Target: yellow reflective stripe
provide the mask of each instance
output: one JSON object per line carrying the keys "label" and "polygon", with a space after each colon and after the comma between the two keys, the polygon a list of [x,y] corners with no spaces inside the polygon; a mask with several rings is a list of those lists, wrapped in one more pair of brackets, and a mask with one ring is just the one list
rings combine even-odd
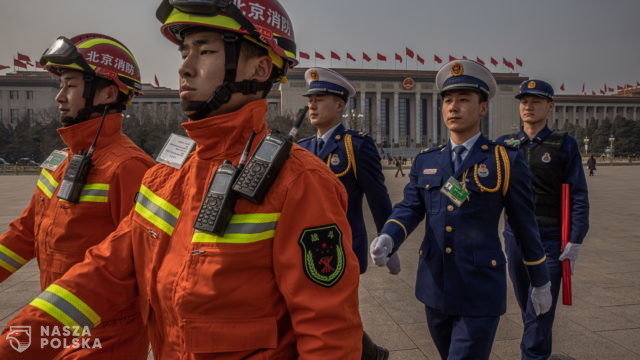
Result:
{"label": "yellow reflective stripe", "polygon": [[230,17],[219,14],[219,15],[213,17],[209,16],[200,16],[193,14],[184,13],[179,10],[174,8],[168,17],[164,24],[167,25],[173,25],[177,23],[189,23],[204,24],[227,29],[237,30],[241,29],[241,25],[236,21]]}
{"label": "yellow reflective stripe", "polygon": [[17,271],[17,269],[16,268],[1,260],[0,261],[0,267],[5,269],[11,273],[13,273]]}
{"label": "yellow reflective stripe", "polygon": [[38,180],[37,185],[38,188],[46,194],[48,198],[51,198],[53,195],[53,193],[43,184],[41,180]]}
{"label": "yellow reflective stripe", "polygon": [[85,196],[80,196],[79,199],[80,202],[101,202],[105,203],[108,202],[108,197],[106,196],[94,196],[89,195]]}
{"label": "yellow reflective stripe", "polygon": [[45,290],[50,292],[59,296],[71,304],[92,322],[95,327],[101,322],[100,316],[90,307],[74,294],[56,284],[52,284]]}
{"label": "yellow reflective stripe", "polygon": [[147,209],[140,203],[136,203],[135,207],[135,211],[139,213],[143,217],[156,226],[167,233],[168,235],[172,235],[174,231],[174,227],[168,223],[166,221]]}
{"label": "yellow reflective stripe", "polygon": [[544,257],[539,260],[535,261],[523,261],[524,264],[530,266],[538,265],[542,263],[546,260],[546,254]]}
{"label": "yellow reflective stripe", "polygon": [[43,169],[41,172],[41,176],[42,174],[53,186],[57,188],[59,184],[55,179],[47,170]]}
{"label": "yellow reflective stripe", "polygon": [[405,235],[405,239],[407,238],[408,234],[406,227],[400,222],[398,220],[392,219],[390,219],[386,221],[385,224],[390,222],[398,224],[403,230]]}
{"label": "yellow reflective stripe", "polygon": [[40,298],[36,298],[31,301],[29,305],[31,305],[43,311],[51,316],[57,320],[64,325],[72,328],[75,326],[79,326],[79,324],[74,320],[52,304]]}
{"label": "yellow reflective stripe", "polygon": [[14,260],[22,265],[26,264],[28,261],[16,253],[5,246],[0,244],[0,251]]}
{"label": "yellow reflective stripe", "polygon": [[83,190],[109,190],[109,184],[96,183],[94,184],[87,184],[83,186]]}
{"label": "yellow reflective stripe", "polygon": [[224,237],[220,237],[214,234],[203,232],[195,232],[192,238],[192,242],[200,243],[204,242],[213,243],[228,243],[243,244],[252,243],[272,238],[275,236],[275,230],[271,230],[260,233],[252,234],[238,234],[240,233],[232,234],[226,233]]}
{"label": "yellow reflective stripe", "polygon": [[258,213],[254,214],[239,214],[233,215],[230,221],[230,224],[247,223],[259,223],[274,222],[278,221],[279,217],[280,217],[280,213]]}
{"label": "yellow reflective stripe", "polygon": [[146,196],[149,200],[172,215],[177,218],[180,216],[180,210],[165,200],[160,197],[156,195],[149,189],[145,186],[141,184],[140,192]]}

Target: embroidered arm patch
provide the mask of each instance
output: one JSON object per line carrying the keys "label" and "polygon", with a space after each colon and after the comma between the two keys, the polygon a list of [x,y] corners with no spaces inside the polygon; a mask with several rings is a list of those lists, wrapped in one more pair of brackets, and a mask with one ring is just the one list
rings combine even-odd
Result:
{"label": "embroidered arm patch", "polygon": [[302,251],[302,261],[305,274],[312,282],[325,287],[332,287],[340,280],[344,273],[346,266],[346,259],[342,241],[342,234],[339,228],[336,224],[331,224],[317,227],[307,228],[303,230],[298,241]]}

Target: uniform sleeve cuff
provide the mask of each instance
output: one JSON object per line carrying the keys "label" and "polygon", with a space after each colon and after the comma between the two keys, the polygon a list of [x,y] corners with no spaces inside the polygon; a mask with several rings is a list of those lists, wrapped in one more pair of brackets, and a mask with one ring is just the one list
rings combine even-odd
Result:
{"label": "uniform sleeve cuff", "polygon": [[394,247],[394,253],[399,246],[406,238],[408,234],[405,226],[400,221],[393,219],[389,219],[384,225],[380,233],[385,233],[389,235],[393,238],[395,246]]}

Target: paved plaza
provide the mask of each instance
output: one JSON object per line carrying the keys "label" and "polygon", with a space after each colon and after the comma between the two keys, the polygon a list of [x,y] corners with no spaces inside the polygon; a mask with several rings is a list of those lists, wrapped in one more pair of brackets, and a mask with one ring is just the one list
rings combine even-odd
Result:
{"label": "paved plaza", "polygon": [[[579,360],[640,360],[640,226],[640,180],[640,166],[600,166],[595,177],[588,177],[591,205],[591,229],[582,248],[573,279],[574,307],[559,306],[554,335],[554,353],[569,356]],[[424,359],[437,360],[439,356],[428,334],[423,305],[414,298],[414,286],[418,257],[418,248],[425,230],[422,223],[405,243],[400,252],[402,271],[398,276],[389,275],[384,268],[371,268],[362,278],[360,288],[360,307],[365,328],[376,342],[392,350],[391,359],[420,360]],[[0,325],[4,325],[16,312],[40,292],[36,265],[34,260],[0,285]],[[17,176],[0,176],[0,232],[6,231],[7,224],[18,215],[28,202],[34,189],[37,176],[31,175]],[[519,310],[510,289],[507,314],[502,317],[494,345],[492,359],[508,360],[519,359],[519,340],[522,330]],[[384,170],[393,203],[400,201],[407,177],[394,178],[395,170]],[[370,239],[375,235],[375,228],[370,214],[366,213]]]}

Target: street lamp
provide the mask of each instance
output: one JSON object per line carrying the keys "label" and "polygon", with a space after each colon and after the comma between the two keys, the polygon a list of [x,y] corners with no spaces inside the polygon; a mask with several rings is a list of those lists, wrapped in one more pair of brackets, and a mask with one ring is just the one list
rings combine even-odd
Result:
{"label": "street lamp", "polygon": [[583,140],[585,151],[585,155],[588,155],[588,149],[590,140],[586,135]]}
{"label": "street lamp", "polygon": [[610,151],[610,155],[613,159],[614,155],[614,141],[616,140],[613,134],[609,136],[610,147],[609,145]]}
{"label": "street lamp", "polygon": [[351,109],[342,115],[344,120],[346,123],[348,128],[353,129],[354,129],[354,123],[356,119],[358,120],[356,124],[358,128],[358,130],[365,130],[361,127],[363,127],[363,121],[364,115],[355,111],[355,109]]}

